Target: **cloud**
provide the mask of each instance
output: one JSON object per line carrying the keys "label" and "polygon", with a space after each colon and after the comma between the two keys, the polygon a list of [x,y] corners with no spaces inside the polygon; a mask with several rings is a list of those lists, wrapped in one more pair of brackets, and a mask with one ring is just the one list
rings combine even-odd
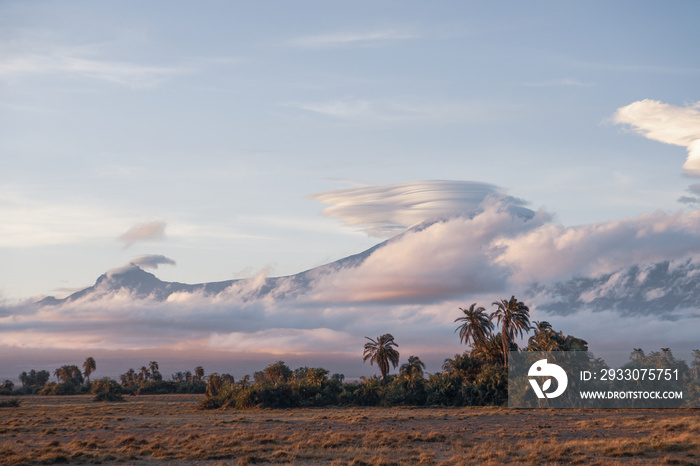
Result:
{"label": "cloud", "polygon": [[296,47],[316,49],[355,46],[361,46],[368,47],[381,45],[397,41],[412,39],[418,37],[414,34],[407,31],[393,29],[360,32],[341,32],[326,34],[305,36],[290,40],[289,44]]}
{"label": "cloud", "polygon": [[374,100],[351,98],[342,98],[323,101],[307,102],[286,102],[279,104],[285,107],[298,109],[311,114],[341,121],[361,124],[394,123],[419,123],[452,124],[459,122],[470,122],[499,119],[509,112],[504,108],[494,108],[493,105],[486,106],[477,102],[457,103],[444,103],[404,102],[388,100]]}
{"label": "cloud", "polygon": [[130,261],[130,263],[141,268],[157,269],[159,265],[167,264],[168,265],[176,265],[175,261],[162,255],[143,255],[135,258]]}
{"label": "cloud", "polygon": [[700,196],[700,184],[696,183],[691,185],[685,190],[692,195],[691,196],[685,195],[680,196],[677,200],[678,203],[690,205],[700,204]]}
{"label": "cloud", "polygon": [[593,84],[580,81],[576,79],[572,78],[561,78],[547,81],[529,82],[522,83],[524,86],[533,87],[557,87],[561,86],[566,87],[585,87],[592,86]]}
{"label": "cloud", "polygon": [[683,167],[686,173],[691,176],[700,176],[700,102],[683,107],[667,104],[653,100],[642,100],[618,109],[612,118],[615,123],[629,125],[635,132],[655,141],[686,147],[688,155]]}
{"label": "cloud", "polygon": [[436,302],[459,295],[488,292],[498,293],[507,288],[510,272],[508,267],[497,263],[500,251],[494,242],[499,238],[515,236],[541,225],[549,220],[549,215],[542,211],[527,217],[513,215],[506,201],[486,198],[479,206],[481,210],[469,215],[457,216],[426,224],[410,230],[390,240],[383,246],[377,249],[358,266],[339,270],[318,279],[312,292],[313,300],[332,302],[390,302],[417,303]]}
{"label": "cloud", "polygon": [[154,221],[140,224],[134,226],[118,237],[118,240],[124,243],[127,249],[137,242],[141,241],[162,240],[165,238],[165,234],[166,222],[162,221]]}
{"label": "cloud", "polygon": [[209,347],[217,349],[224,349],[232,351],[261,352],[271,354],[285,354],[323,352],[331,353],[346,352],[352,352],[362,345],[357,342],[362,338],[357,336],[327,328],[300,329],[296,328],[272,328],[250,333],[242,332],[234,332],[227,334],[214,334],[209,339]]}
{"label": "cloud", "polygon": [[10,187],[0,192],[0,216],[3,220],[0,224],[0,247],[26,247],[74,243],[98,237],[108,237],[125,222],[131,221],[124,213],[116,210],[108,210],[100,206],[53,199],[36,197],[36,192],[31,197],[19,190],[14,193]]}
{"label": "cloud", "polygon": [[680,212],[673,214],[659,211],[617,221],[596,223],[568,228],[558,224],[546,224],[514,237],[494,239],[493,247],[501,250],[496,259],[497,263],[511,270],[510,281],[517,283],[531,283],[541,281],[561,280],[577,275],[584,276],[604,274],[639,263],[683,258],[700,253],[698,238],[700,234],[700,211],[694,211],[687,214]]}
{"label": "cloud", "polygon": [[34,40],[17,40],[5,48],[0,64],[0,78],[8,79],[36,75],[60,75],[72,78],[79,78],[102,81],[133,88],[149,88],[154,87],[175,76],[193,73],[194,69],[190,67],[146,65],[124,61],[109,60],[102,57],[105,53],[103,45],[90,45],[70,46],[50,44]]}
{"label": "cloud", "polygon": [[462,181],[437,181],[422,181],[336,190],[315,194],[310,197],[323,203],[333,205],[323,210],[324,215],[340,218],[349,226],[359,226],[371,236],[387,236],[422,222],[453,216],[468,216],[475,213],[483,201],[489,196],[507,199],[508,203],[521,214],[528,216],[533,213],[522,206],[524,202],[505,196],[504,192],[495,186],[485,183]]}
{"label": "cloud", "polygon": [[683,195],[678,198],[677,202],[684,204],[688,204],[692,205],[693,204],[697,204],[700,200],[696,197]]}

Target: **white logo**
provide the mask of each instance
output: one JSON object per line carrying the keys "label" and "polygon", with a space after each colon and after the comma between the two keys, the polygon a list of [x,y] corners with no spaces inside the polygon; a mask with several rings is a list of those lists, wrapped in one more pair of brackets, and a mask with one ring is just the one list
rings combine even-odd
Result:
{"label": "white logo", "polygon": [[[555,398],[561,395],[566,389],[568,382],[568,378],[565,371],[559,365],[547,363],[547,359],[541,359],[534,363],[529,369],[528,376],[541,376],[550,377],[543,384],[541,388],[535,379],[528,379],[538,398]],[[555,391],[550,393],[546,392],[551,387],[552,378],[556,379],[557,383],[557,387]]]}

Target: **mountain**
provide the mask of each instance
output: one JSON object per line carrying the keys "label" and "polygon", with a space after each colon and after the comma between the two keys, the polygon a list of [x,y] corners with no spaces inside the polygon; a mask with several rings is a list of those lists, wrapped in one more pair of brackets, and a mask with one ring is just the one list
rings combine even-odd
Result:
{"label": "mountain", "polygon": [[[50,296],[44,298],[37,303],[43,305],[55,305],[84,298],[91,299],[111,293],[118,292],[125,292],[137,299],[150,299],[164,302],[172,293],[185,292],[190,293],[199,291],[207,295],[215,295],[237,283],[243,284],[250,279],[237,279],[196,284],[190,284],[163,281],[135,264],[131,263],[125,266],[104,273],[96,280],[95,284],[61,299]],[[247,299],[254,299],[268,294],[285,282],[285,291],[280,293],[280,297],[288,297],[300,294],[309,289],[313,281],[324,275],[330,274],[343,268],[357,267],[376,250],[395,240],[396,236],[363,252],[293,275],[281,277],[266,277],[261,285],[251,294],[247,294]],[[426,228],[422,225],[415,228]]]}
{"label": "mountain", "polygon": [[567,315],[586,309],[596,312],[603,311],[614,311],[625,316],[657,315],[670,320],[677,320],[679,312],[691,310],[700,316],[700,265],[689,260],[672,262],[666,261],[649,264],[640,264],[608,274],[601,275],[597,277],[576,278],[534,290],[541,296],[547,296],[546,300],[538,305],[538,309],[561,315]]}

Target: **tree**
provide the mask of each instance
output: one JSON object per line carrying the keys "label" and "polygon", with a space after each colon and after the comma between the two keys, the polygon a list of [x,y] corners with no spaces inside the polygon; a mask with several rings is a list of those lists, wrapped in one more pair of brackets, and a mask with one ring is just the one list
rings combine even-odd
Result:
{"label": "tree", "polygon": [[197,366],[195,369],[194,373],[195,377],[195,380],[197,383],[201,382],[201,381],[204,376],[204,370],[202,366]]}
{"label": "tree", "polygon": [[162,380],[162,376],[159,371],[159,366],[158,362],[154,361],[150,361],[149,364],[149,369],[152,375],[153,379],[157,381]]}
{"label": "tree", "polygon": [[692,368],[692,374],[693,378],[698,379],[700,379],[700,350],[695,349],[697,350],[693,350],[693,353],[694,359],[691,364]]}
{"label": "tree", "polygon": [[208,378],[205,393],[207,397],[212,397],[216,396],[219,392],[223,384],[222,380],[217,373],[212,373]]}
{"label": "tree", "polygon": [[83,373],[87,379],[87,383],[90,384],[90,376],[96,369],[96,362],[94,358],[92,357],[88,357],[84,363],[83,366],[84,371]]}
{"label": "tree", "polygon": [[46,384],[49,379],[51,374],[47,370],[42,370],[38,372],[32,368],[28,374],[25,370],[18,376],[24,388],[25,387],[42,387]]}
{"label": "tree", "polygon": [[508,356],[508,352],[517,335],[523,336],[523,331],[529,332],[530,328],[529,315],[529,308],[523,303],[519,301],[513,295],[510,300],[502,299],[491,304],[498,306],[495,312],[491,315],[490,320],[497,319],[497,324],[501,326],[501,343],[504,359],[504,365],[507,366]]}
{"label": "tree", "polygon": [[76,386],[82,385],[84,380],[83,379],[82,373],[79,367],[75,365],[65,365],[58,368],[54,371],[54,374],[60,382],[65,383],[70,383]]}
{"label": "tree", "polygon": [[420,380],[422,381],[424,378],[424,374],[425,364],[416,356],[410,356],[407,363],[405,363],[400,367],[399,374],[410,386],[414,385]]}
{"label": "tree", "polygon": [[292,377],[294,373],[283,361],[278,361],[267,366],[263,371],[259,371],[254,374],[255,382],[257,383],[275,386],[287,383]]}
{"label": "tree", "polygon": [[445,373],[460,379],[473,380],[481,369],[482,363],[476,359],[478,355],[478,348],[482,348],[481,344],[477,349],[470,354],[455,354],[454,358],[449,358],[445,359],[442,368]]}
{"label": "tree", "polygon": [[364,345],[363,363],[369,359],[371,366],[376,362],[382,376],[382,383],[386,384],[386,378],[390,369],[389,364],[391,363],[395,369],[399,362],[399,352],[392,347],[398,347],[398,344],[394,342],[394,337],[390,334],[385,334],[378,337],[376,341],[368,337],[364,337],[370,341]]}
{"label": "tree", "polygon": [[479,342],[485,340],[492,330],[494,326],[487,315],[486,310],[482,307],[476,307],[476,303],[473,303],[468,309],[458,308],[463,312],[464,316],[455,319],[455,322],[463,322],[455,331],[459,331],[460,341],[465,344],[469,344],[470,339],[474,347]]}
{"label": "tree", "polygon": [[564,336],[562,331],[558,332],[554,331],[550,323],[546,321],[534,322],[534,334],[529,339],[526,351],[588,351],[587,341],[575,337],[570,335]]}
{"label": "tree", "polygon": [[634,348],[634,351],[631,353],[630,358],[631,361],[643,361],[646,356],[642,348]]}
{"label": "tree", "polygon": [[[501,333],[491,335],[478,345],[474,349],[471,353],[471,356],[485,364],[498,364],[503,365],[505,362],[505,357],[503,351]],[[508,349],[514,349],[512,344]]]}

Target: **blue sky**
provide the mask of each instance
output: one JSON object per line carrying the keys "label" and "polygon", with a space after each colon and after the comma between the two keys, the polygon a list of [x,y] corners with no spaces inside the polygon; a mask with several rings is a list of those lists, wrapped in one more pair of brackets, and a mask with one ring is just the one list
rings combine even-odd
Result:
{"label": "blue sky", "polygon": [[[333,215],[319,193],[424,180],[452,180],[488,183],[525,202],[534,211],[544,209],[563,227],[616,221],[658,211],[689,213],[695,205],[677,202],[682,195],[693,197],[694,172],[683,168],[691,142],[697,139],[699,4],[693,1],[653,2],[257,2],[3,2],[0,6],[0,225],[0,297],[7,304],[38,295],[63,295],[93,283],[98,275],[143,254],[162,254],[178,264],[157,269],[159,279],[192,283],[254,276],[262,271],[273,276],[296,273],[364,250],[383,240],[342,215]],[[686,138],[654,133],[659,121],[643,119],[649,104],[618,111],[645,100],[658,103],[655,115],[672,118]]]}

